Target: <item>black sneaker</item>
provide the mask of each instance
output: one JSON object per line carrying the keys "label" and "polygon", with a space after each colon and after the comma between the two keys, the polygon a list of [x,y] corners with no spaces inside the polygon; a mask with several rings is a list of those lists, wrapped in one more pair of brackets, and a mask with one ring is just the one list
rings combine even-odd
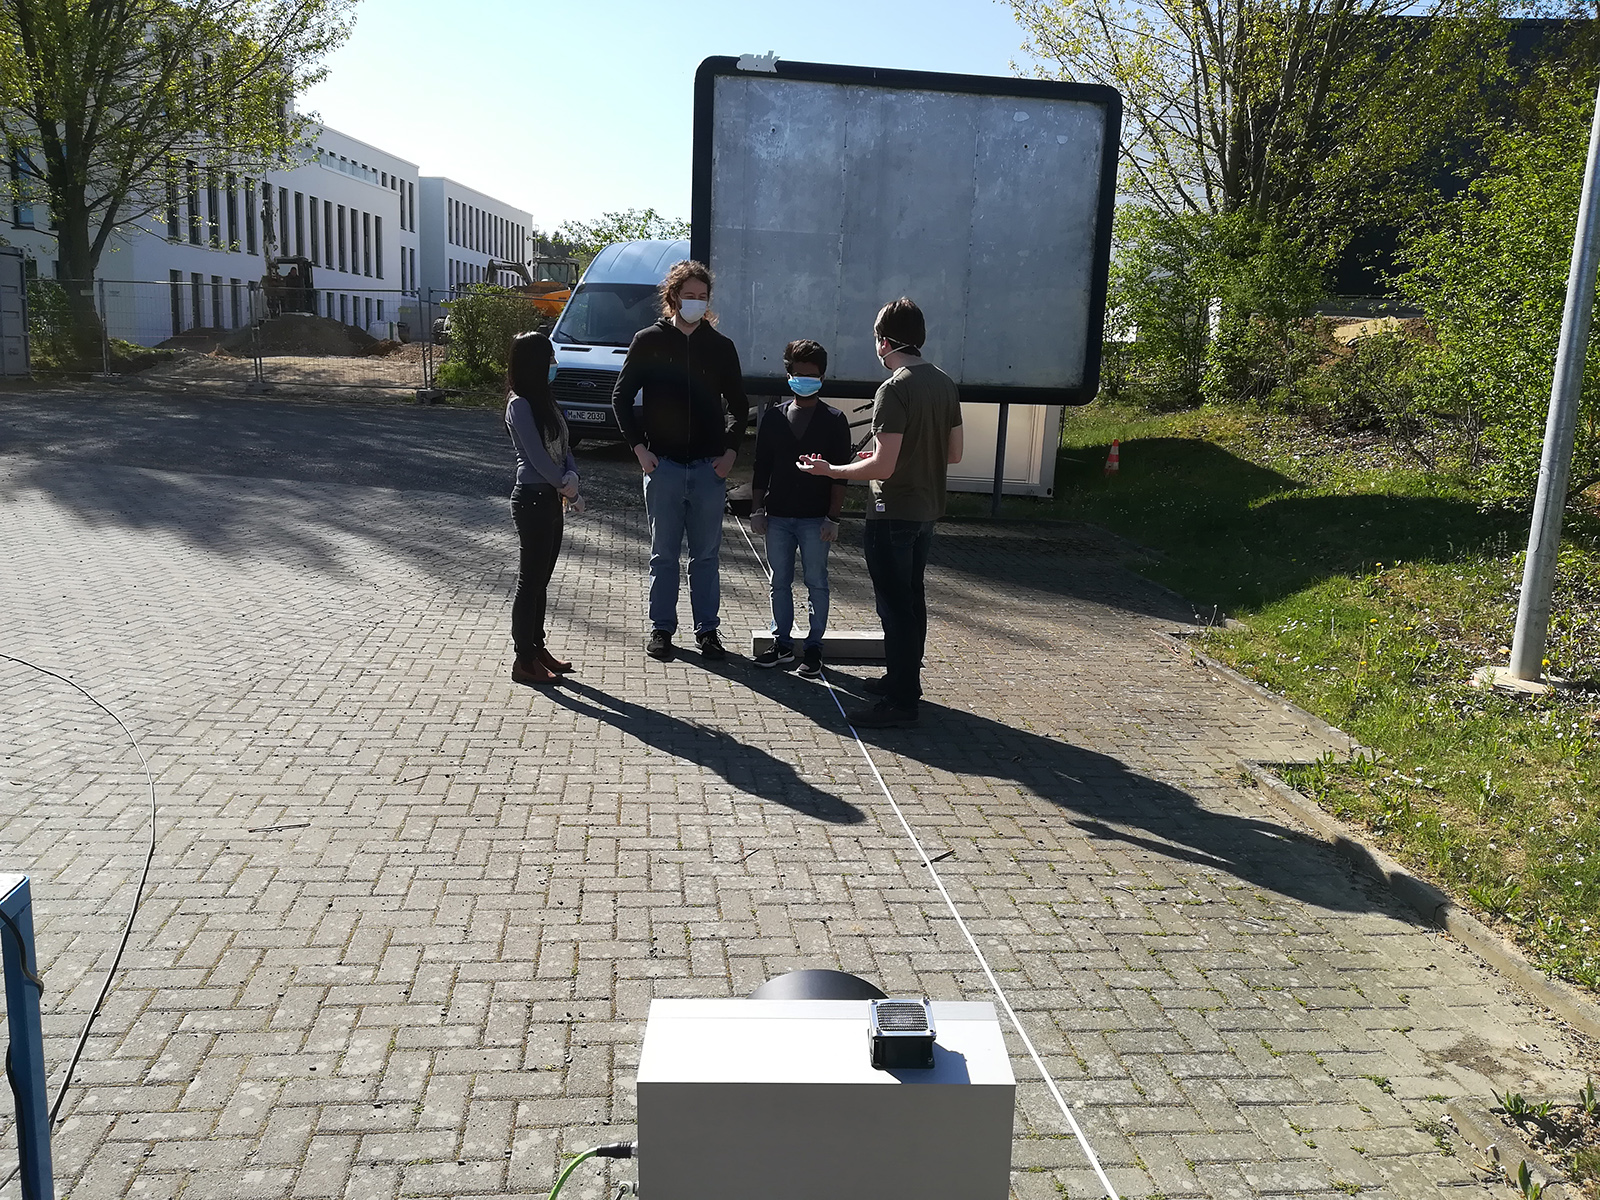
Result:
{"label": "black sneaker", "polygon": [[708,661],[720,661],[726,658],[726,651],[716,630],[712,629],[696,633],[696,641],[701,657]]}
{"label": "black sneaker", "polygon": [[797,673],[802,677],[810,679],[820,678],[822,671],[822,658],[820,646],[808,644],[804,648],[802,661]]}
{"label": "black sneaker", "polygon": [[916,709],[897,704],[886,698],[869,708],[858,710],[847,714],[847,719],[856,729],[868,729],[913,726],[919,724],[919,716]]}
{"label": "black sneaker", "polygon": [[673,635],[669,631],[657,629],[651,633],[647,642],[646,652],[650,657],[662,661],[670,661],[674,655]]}
{"label": "black sneaker", "polygon": [[794,662],[796,657],[793,646],[774,642],[774,645],[758,654],[753,661],[758,667],[769,668],[785,666]]}

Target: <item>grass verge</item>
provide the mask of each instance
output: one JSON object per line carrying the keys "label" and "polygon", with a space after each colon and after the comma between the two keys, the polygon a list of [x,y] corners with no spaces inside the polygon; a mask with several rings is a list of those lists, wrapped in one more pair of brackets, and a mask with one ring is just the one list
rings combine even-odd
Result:
{"label": "grass verge", "polygon": [[[1205,650],[1379,751],[1377,759],[1344,764],[1329,760],[1284,771],[1289,781],[1337,815],[1364,827],[1388,852],[1510,935],[1544,969],[1586,988],[1600,990],[1600,691],[1529,700],[1476,691],[1467,682],[1475,667],[1506,660],[1521,575],[1527,518],[1480,508],[1467,480],[1426,474],[1379,440],[1330,436],[1298,421],[1207,409],[1161,416],[1090,407],[1067,416],[1052,500],[1006,499],[1003,516],[1091,520],[1159,553],[1140,570],[1190,599],[1201,623],[1226,612],[1243,626],[1207,630]],[[1552,674],[1581,679],[1600,674],[1600,517],[1569,512],[1548,651]],[[987,497],[953,497],[956,515],[987,513]],[[1108,478],[1102,469],[1112,438],[1121,440],[1121,471]]]}

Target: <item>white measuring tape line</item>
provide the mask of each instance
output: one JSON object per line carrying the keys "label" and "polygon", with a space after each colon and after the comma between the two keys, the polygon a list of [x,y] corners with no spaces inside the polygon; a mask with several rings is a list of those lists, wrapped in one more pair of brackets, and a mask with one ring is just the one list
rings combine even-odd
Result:
{"label": "white measuring tape line", "polygon": [[[986,958],[949,893],[936,868],[882,776],[867,747],[852,724],[831,681],[824,670],[822,679],[866,762],[903,829],[920,856],[938,891],[976,958],[991,988],[1085,1154],[1110,1200],[1121,1200],[1087,1138],[1017,1015]],[[771,570],[756,547],[744,522],[735,515],[735,520],[755,558],[771,583]]]}

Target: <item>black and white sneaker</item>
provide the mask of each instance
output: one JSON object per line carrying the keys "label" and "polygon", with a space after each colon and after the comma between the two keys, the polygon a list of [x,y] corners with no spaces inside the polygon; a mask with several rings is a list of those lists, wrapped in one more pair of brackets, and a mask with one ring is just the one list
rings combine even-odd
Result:
{"label": "black and white sneaker", "polygon": [[709,661],[720,661],[726,658],[726,651],[716,630],[712,629],[695,633],[697,646],[702,659]]}
{"label": "black and white sneaker", "polygon": [[820,646],[808,644],[804,647],[802,661],[797,673],[802,677],[810,679],[820,678],[822,671],[822,658]]}
{"label": "black and white sneaker", "polygon": [[672,635],[669,631],[659,629],[652,631],[647,642],[646,651],[648,656],[661,661],[668,661],[673,658],[674,650]]}
{"label": "black and white sneaker", "polygon": [[775,642],[773,646],[761,652],[753,660],[757,666],[764,668],[772,668],[789,665],[795,661],[796,657],[793,646]]}

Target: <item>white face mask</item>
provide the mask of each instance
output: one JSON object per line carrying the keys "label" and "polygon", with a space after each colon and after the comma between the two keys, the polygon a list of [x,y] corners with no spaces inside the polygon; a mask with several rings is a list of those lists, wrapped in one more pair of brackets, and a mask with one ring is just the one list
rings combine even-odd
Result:
{"label": "white face mask", "polygon": [[682,299],[680,303],[679,317],[687,324],[695,324],[705,317],[708,307],[708,300]]}

